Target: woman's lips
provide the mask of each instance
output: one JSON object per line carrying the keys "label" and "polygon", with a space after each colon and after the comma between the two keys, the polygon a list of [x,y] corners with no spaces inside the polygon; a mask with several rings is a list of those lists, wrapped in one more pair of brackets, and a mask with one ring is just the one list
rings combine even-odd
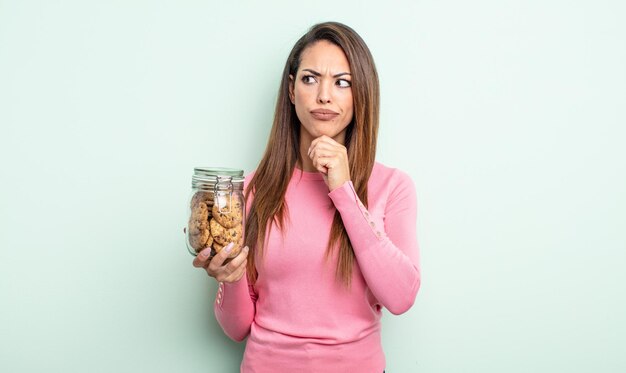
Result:
{"label": "woman's lips", "polygon": [[333,111],[324,109],[317,109],[311,111],[311,115],[315,118],[319,120],[327,121],[335,118],[340,114]]}

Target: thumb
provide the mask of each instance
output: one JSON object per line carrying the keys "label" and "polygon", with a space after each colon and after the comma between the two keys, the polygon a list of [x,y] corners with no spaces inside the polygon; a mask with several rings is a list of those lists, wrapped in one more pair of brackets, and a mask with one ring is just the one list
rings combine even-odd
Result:
{"label": "thumb", "polygon": [[217,266],[221,266],[225,263],[224,262],[228,257],[235,245],[235,243],[231,242],[220,250],[218,252],[215,256],[212,261],[214,261]]}

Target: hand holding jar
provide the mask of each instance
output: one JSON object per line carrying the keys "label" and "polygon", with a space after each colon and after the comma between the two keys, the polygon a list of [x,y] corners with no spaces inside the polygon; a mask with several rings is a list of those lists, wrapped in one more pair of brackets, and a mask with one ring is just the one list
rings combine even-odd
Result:
{"label": "hand holding jar", "polygon": [[237,256],[228,262],[228,264],[223,264],[236,244],[230,243],[222,250],[211,259],[211,249],[209,248],[205,249],[199,253],[193,262],[194,267],[201,268],[205,268],[209,276],[213,277],[220,282],[235,282],[240,280],[245,274],[247,262],[248,246],[244,247]]}
{"label": "hand holding jar", "polygon": [[243,248],[245,223],[245,201],[243,193],[243,171],[239,170],[223,168],[195,168],[192,180],[192,191],[189,206],[189,218],[187,228],[185,229],[187,246],[190,253],[196,257],[193,263],[195,267],[205,268],[208,274],[222,282],[233,282],[239,280],[245,272],[248,248]]}

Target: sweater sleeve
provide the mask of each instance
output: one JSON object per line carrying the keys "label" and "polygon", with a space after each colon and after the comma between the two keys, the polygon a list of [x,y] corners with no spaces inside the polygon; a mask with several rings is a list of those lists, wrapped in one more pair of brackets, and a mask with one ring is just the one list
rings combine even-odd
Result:
{"label": "sweater sleeve", "polygon": [[239,281],[232,283],[219,283],[218,291],[214,305],[214,312],[217,320],[227,336],[236,341],[243,341],[249,333],[252,322],[255,314],[256,294],[252,286],[248,284],[247,276],[244,275]]}
{"label": "sweater sleeve", "polygon": [[400,174],[390,192],[385,206],[384,227],[379,226],[370,219],[370,214],[360,200],[350,180],[328,194],[340,214],[353,247],[357,263],[369,288],[378,301],[393,314],[405,313],[413,305],[421,283],[419,253],[416,222],[417,210],[417,200],[414,186],[408,175]]}

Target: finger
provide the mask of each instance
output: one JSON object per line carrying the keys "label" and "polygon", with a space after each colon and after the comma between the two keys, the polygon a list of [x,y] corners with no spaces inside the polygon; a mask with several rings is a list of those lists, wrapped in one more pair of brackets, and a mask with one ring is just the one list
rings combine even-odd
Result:
{"label": "finger", "polygon": [[227,258],[230,252],[234,246],[235,244],[231,242],[226,246],[218,253],[214,256],[212,260],[211,260],[207,269],[213,271],[211,272],[215,273],[219,267],[223,266],[224,262]]}
{"label": "finger", "polygon": [[230,276],[229,276],[225,282],[227,282],[231,283],[240,281],[245,275],[246,273],[246,268],[245,266],[241,268],[241,270],[236,273],[234,273]]}
{"label": "finger", "polygon": [[210,260],[211,249],[212,248],[208,247],[199,252],[198,255],[194,258],[193,263],[194,267],[201,268],[206,267],[208,264]]}
{"label": "finger", "polygon": [[246,271],[247,263],[247,259],[245,259],[240,265],[240,266],[224,279],[224,282],[234,282],[238,281],[242,278]]}
{"label": "finger", "polygon": [[247,246],[242,249],[240,253],[227,264],[220,267],[217,270],[214,277],[219,281],[224,281],[229,282],[229,279],[233,278],[232,274],[234,273],[237,274],[244,270],[247,262],[247,256],[249,250]]}
{"label": "finger", "polygon": [[318,148],[329,148],[340,144],[335,141],[331,138],[325,135],[322,136],[317,138],[312,141],[307,152],[310,153],[315,149]]}
{"label": "finger", "polygon": [[235,263],[232,261],[228,263],[228,264],[224,266],[224,270],[225,280],[227,280],[232,277],[234,273],[235,275],[240,272],[243,266],[242,265],[245,261],[247,264],[247,260],[244,256],[243,260],[241,260]]}
{"label": "finger", "polygon": [[316,138],[312,140],[312,141],[309,148],[310,149],[314,147],[321,141],[324,139],[325,135],[323,135],[321,136]]}
{"label": "finger", "polygon": [[314,157],[326,154],[327,155],[332,154],[336,154],[337,150],[333,148],[333,147],[326,144],[320,144],[317,146],[312,148],[309,154],[309,157],[314,158]]}
{"label": "finger", "polygon": [[242,248],[238,255],[230,261],[227,265],[227,267],[229,267],[234,270],[234,269],[239,267],[243,261],[245,261],[247,257],[249,250],[248,246],[244,246],[246,247]]}
{"label": "finger", "polygon": [[341,158],[342,155],[341,150],[333,146],[323,145],[319,145],[312,149],[309,156],[313,161],[317,158],[324,157],[332,157]]}
{"label": "finger", "polygon": [[338,144],[332,137],[325,135],[321,135],[312,141],[312,143],[320,143],[325,142],[333,144]]}
{"label": "finger", "polygon": [[329,137],[325,135],[322,135],[312,141],[308,150],[308,154],[309,153],[315,148],[321,145],[322,144],[330,144],[328,145],[339,144],[336,141]]}
{"label": "finger", "polygon": [[247,246],[239,252],[240,253],[228,263],[221,267],[223,273],[227,276],[237,271],[241,266],[242,262],[246,261],[247,256],[248,252],[248,248]]}
{"label": "finger", "polygon": [[313,165],[317,171],[318,171],[323,174],[325,174],[329,171],[328,170],[319,160],[320,159],[314,159],[313,161]]}
{"label": "finger", "polygon": [[335,145],[324,143],[318,143],[318,145],[312,148],[308,156],[312,159],[316,157],[336,157],[342,159],[347,159],[347,150],[344,146],[340,145]]}
{"label": "finger", "polygon": [[319,171],[325,174],[326,174],[336,166],[337,162],[337,158],[333,157],[317,157],[313,162],[314,167]]}

